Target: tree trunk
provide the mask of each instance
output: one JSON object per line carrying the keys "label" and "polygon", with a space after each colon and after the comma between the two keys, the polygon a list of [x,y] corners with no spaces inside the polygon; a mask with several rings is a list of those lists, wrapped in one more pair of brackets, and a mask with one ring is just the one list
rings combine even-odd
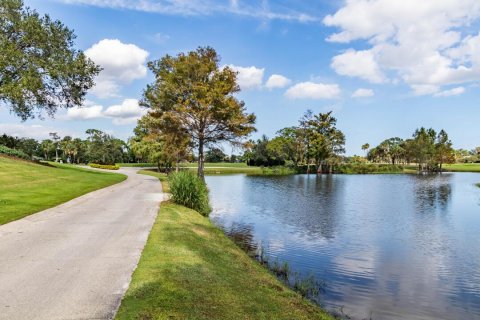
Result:
{"label": "tree trunk", "polygon": [[198,177],[202,179],[204,182],[204,141],[202,140],[199,141],[198,152],[198,169],[197,173]]}

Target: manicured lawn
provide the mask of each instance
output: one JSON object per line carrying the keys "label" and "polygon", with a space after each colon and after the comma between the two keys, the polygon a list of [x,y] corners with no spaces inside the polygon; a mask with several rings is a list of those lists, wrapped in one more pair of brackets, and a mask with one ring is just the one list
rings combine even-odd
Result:
{"label": "manicured lawn", "polygon": [[445,165],[444,164],[443,169],[447,171],[460,172],[480,172],[480,163],[468,163],[466,164],[455,164]]}
{"label": "manicured lawn", "polygon": [[61,165],[47,166],[0,156],[0,225],[19,219],[31,214],[57,205],[89,192],[126,180],[126,176],[119,174],[99,172],[81,168],[71,165]]}
{"label": "manicured lawn", "polygon": [[206,218],[194,211],[172,203],[167,202],[162,204],[160,211],[143,252],[138,266],[132,277],[132,281],[117,313],[116,319],[233,319],[333,319],[318,307],[301,298],[298,294],[287,288],[265,269],[251,259]]}

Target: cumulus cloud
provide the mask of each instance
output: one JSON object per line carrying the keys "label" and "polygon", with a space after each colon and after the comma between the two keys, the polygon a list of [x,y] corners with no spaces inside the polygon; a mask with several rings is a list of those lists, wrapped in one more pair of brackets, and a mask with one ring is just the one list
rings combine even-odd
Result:
{"label": "cumulus cloud", "polygon": [[433,95],[436,97],[446,97],[459,95],[464,93],[465,92],[465,88],[463,87],[458,87],[439,92]]}
{"label": "cumulus cloud", "polygon": [[35,124],[33,125],[20,124],[4,123],[0,123],[0,134],[4,133],[13,136],[27,138],[33,138],[39,140],[47,139],[50,138],[49,133],[52,132],[56,132],[62,137],[67,135],[72,136],[78,136],[73,133],[67,130],[40,125]]}
{"label": "cumulus cloud", "polygon": [[291,87],[287,90],[285,94],[287,98],[294,99],[300,99],[304,98],[315,99],[330,99],[337,98],[340,94],[340,87],[336,84],[328,84],[309,82],[303,82],[295,85]]}
{"label": "cumulus cloud", "polygon": [[119,105],[114,105],[107,108],[103,113],[106,117],[113,118],[113,123],[119,125],[131,123],[135,123],[138,119],[147,113],[146,109],[140,106],[138,100],[134,99],[126,99]]}
{"label": "cumulus cloud", "polygon": [[263,68],[258,68],[254,66],[247,67],[243,67],[232,65],[228,65],[228,67],[237,72],[238,72],[237,81],[239,85],[242,90],[248,89],[259,88],[262,86],[264,73],[265,69]]}
{"label": "cumulus cloud", "polygon": [[385,78],[377,62],[376,61],[372,50],[367,50],[357,51],[350,49],[344,53],[336,56],[332,59],[331,66],[338,74],[353,77],[358,77],[373,83],[379,83],[384,82]]}
{"label": "cumulus cloud", "polygon": [[352,95],[353,98],[357,98],[370,97],[374,96],[374,91],[371,89],[360,88],[356,90]]}
{"label": "cumulus cloud", "polygon": [[100,105],[94,105],[92,106],[74,107],[67,110],[67,116],[66,114],[67,119],[74,120],[89,120],[103,117],[102,111],[103,109],[104,108]]}
{"label": "cumulus cloud", "polygon": [[[458,84],[480,80],[480,35],[471,34],[471,28],[465,28],[480,18],[480,2],[476,0],[452,0],[430,1],[404,0],[348,0],[338,11],[325,17],[323,21],[325,25],[338,28],[339,32],[331,34],[326,40],[334,42],[347,43],[354,41],[364,41],[368,48],[357,51],[352,49],[333,58],[331,67],[340,74],[364,79],[373,82],[379,81],[384,74],[391,74],[401,79],[411,87],[415,94],[437,94],[443,86]],[[369,67],[362,66],[360,62],[352,62],[353,58],[363,58]],[[361,68],[360,72],[356,67]]]}
{"label": "cumulus cloud", "polygon": [[269,89],[279,88],[283,88],[290,84],[291,80],[284,76],[276,74],[272,74],[268,79],[265,86]]}
{"label": "cumulus cloud", "polygon": [[111,118],[114,125],[121,125],[134,123],[141,117],[147,113],[146,109],[140,106],[138,100],[134,99],[124,99],[121,104],[109,106],[108,108],[104,109],[104,107],[100,105],[88,105],[81,107],[75,107],[67,110],[67,113],[64,119],[71,120],[87,120],[105,118]]}
{"label": "cumulus cloud", "polygon": [[101,98],[117,96],[120,86],[131,83],[134,79],[141,79],[147,75],[146,60],[149,54],[148,52],[133,44],[125,44],[117,39],[103,39],[84,52],[87,56],[103,68],[96,80],[96,86],[92,89],[92,93]]}

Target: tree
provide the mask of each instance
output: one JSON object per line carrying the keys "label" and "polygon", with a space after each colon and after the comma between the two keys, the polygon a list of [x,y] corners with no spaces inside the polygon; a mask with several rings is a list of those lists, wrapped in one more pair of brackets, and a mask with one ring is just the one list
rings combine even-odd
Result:
{"label": "tree", "polygon": [[223,162],[227,156],[221,149],[217,148],[211,148],[206,152],[205,157],[205,161],[214,163]]}
{"label": "tree", "polygon": [[99,130],[93,129],[89,129],[85,131],[88,136],[87,143],[87,149],[86,156],[88,161],[91,162],[101,164],[115,164],[116,161],[123,161],[124,146],[124,142],[118,139],[116,139],[110,135]]}
{"label": "tree", "polygon": [[59,144],[60,136],[56,133],[58,132],[52,132],[48,134],[51,136],[55,147],[55,162],[58,162],[59,156],[58,157]]}
{"label": "tree", "polygon": [[42,152],[44,156],[44,159],[47,160],[49,159],[49,155],[55,150],[55,145],[52,140],[48,139],[46,139],[42,141],[40,145],[40,149]]}
{"label": "tree", "polygon": [[134,130],[135,135],[129,142],[136,157],[142,159],[147,159],[148,161],[157,163],[158,170],[160,171],[162,164],[168,171],[174,162],[176,165],[176,171],[178,171],[180,161],[186,158],[190,151],[190,139],[188,134],[179,126],[174,123],[163,123],[163,118],[155,117],[149,113],[141,118],[138,122],[137,126]]}
{"label": "tree", "polygon": [[87,90],[94,85],[93,77],[99,73],[100,69],[80,51],[73,49],[74,33],[57,20],[53,20],[47,15],[41,16],[35,11],[25,7],[22,0],[0,0],[0,101],[9,105],[12,112],[23,120],[34,118],[36,113],[41,117],[43,110],[50,116],[54,115],[58,108],[63,107],[68,108],[81,105]]}
{"label": "tree", "polygon": [[30,138],[22,138],[20,141],[20,150],[27,154],[30,158],[31,159],[33,160],[34,155],[37,153],[39,147],[39,143],[34,139]]}
{"label": "tree", "polygon": [[318,115],[314,115],[312,119],[308,122],[309,126],[310,146],[311,144],[310,152],[315,161],[317,168],[317,172],[332,172],[333,169],[333,165],[339,161],[339,155],[345,152],[345,136],[342,131],[338,130],[336,127],[336,119],[332,115],[332,111],[325,113],[319,113]]}
{"label": "tree", "polygon": [[365,153],[367,152],[370,147],[369,143],[366,143],[362,145],[361,148]]}
{"label": "tree", "polygon": [[455,163],[455,154],[453,149],[452,144],[448,137],[448,134],[442,129],[437,136],[435,147],[435,160],[438,165],[440,173],[442,171],[442,167],[444,163]]}
{"label": "tree", "polygon": [[189,135],[191,144],[197,149],[198,157],[198,177],[204,178],[204,149],[210,145],[223,141],[239,144],[239,140],[254,131],[255,115],[246,113],[245,104],[233,95],[241,90],[236,81],[237,73],[227,67],[220,68],[219,63],[220,59],[214,49],[210,47],[200,47],[186,54],[181,53],[174,57],[167,55],[159,60],[147,63],[149,68],[155,76],[156,80],[153,84],[147,86],[143,96],[142,105],[150,108],[150,115],[160,120],[156,122],[158,129],[164,133],[181,130]]}

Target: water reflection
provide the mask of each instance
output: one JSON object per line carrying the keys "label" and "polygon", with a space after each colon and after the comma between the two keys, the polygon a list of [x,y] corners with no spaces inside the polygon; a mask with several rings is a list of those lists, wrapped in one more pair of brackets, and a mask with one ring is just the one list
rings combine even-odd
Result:
{"label": "water reflection", "polygon": [[207,178],[214,209],[212,219],[232,236],[254,251],[258,242],[266,244],[267,254],[282,261],[288,261],[293,270],[306,274],[314,272],[316,278],[326,281],[325,293],[321,297],[321,303],[331,310],[342,309],[355,319],[362,319],[371,315],[373,319],[480,319],[480,242],[480,208],[478,202],[480,190],[475,185],[480,179],[478,174],[445,174],[441,175],[360,175],[265,177],[225,176]]}
{"label": "water reflection", "polygon": [[436,212],[438,210],[443,213],[447,212],[447,207],[452,191],[451,179],[453,175],[448,173],[445,173],[440,175],[436,174],[425,174],[416,176],[416,179],[420,180],[420,183],[415,183],[415,189],[417,209],[419,213],[429,213]]}

